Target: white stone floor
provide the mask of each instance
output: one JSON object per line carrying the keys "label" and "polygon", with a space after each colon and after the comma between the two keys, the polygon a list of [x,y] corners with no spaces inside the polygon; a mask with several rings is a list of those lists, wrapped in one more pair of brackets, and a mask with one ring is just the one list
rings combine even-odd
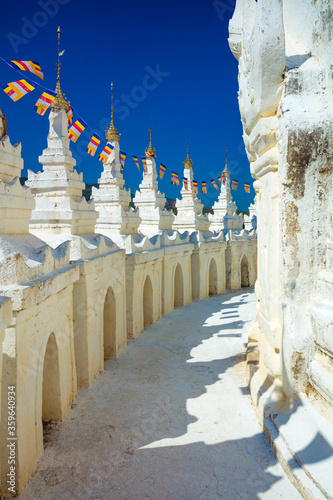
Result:
{"label": "white stone floor", "polygon": [[118,358],[107,363],[105,370],[88,389],[81,390],[76,401],[63,422],[51,432],[51,437],[34,475],[20,498],[25,499],[57,499],[166,500],[263,499],[268,500],[301,498],[284,474],[259,427],[246,385],[244,355],[248,328],[254,313],[254,297],[252,289],[193,302],[168,314],[147,329],[121,352]]}

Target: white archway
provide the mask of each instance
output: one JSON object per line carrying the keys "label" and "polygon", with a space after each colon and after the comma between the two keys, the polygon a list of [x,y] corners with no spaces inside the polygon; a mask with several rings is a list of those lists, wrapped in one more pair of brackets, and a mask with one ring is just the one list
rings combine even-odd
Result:
{"label": "white archway", "polygon": [[183,273],[182,268],[180,264],[178,263],[175,269],[174,276],[174,308],[185,305],[184,304],[184,292]]}
{"label": "white archway", "polygon": [[104,303],[103,320],[103,337],[104,355],[104,359],[108,359],[112,358],[116,356],[116,328],[117,324],[116,319],[116,302],[114,293],[111,287],[109,287],[106,294]]}
{"label": "white archway", "polygon": [[218,293],[217,274],[217,266],[216,262],[214,258],[212,258],[210,262],[209,269],[209,295],[215,295]]}
{"label": "white archway", "polygon": [[42,390],[42,419],[44,422],[48,422],[52,420],[58,420],[62,418],[61,405],[61,391],[60,380],[59,357],[58,349],[55,334],[51,333],[48,340],[44,356]]}
{"label": "white archway", "polygon": [[145,327],[153,323],[153,306],[154,302],[153,293],[153,288],[150,276],[148,275],[147,274],[145,281],[143,291],[143,323],[144,327]]}

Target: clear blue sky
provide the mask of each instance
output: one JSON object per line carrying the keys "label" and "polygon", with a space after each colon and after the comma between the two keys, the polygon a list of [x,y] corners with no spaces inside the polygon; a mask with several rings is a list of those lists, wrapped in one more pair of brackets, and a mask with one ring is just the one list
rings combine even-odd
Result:
{"label": "clear blue sky", "polygon": [[[207,180],[208,195],[198,194],[205,206],[211,206],[219,194],[208,181],[218,178],[225,161],[225,146],[229,144],[229,167],[233,178],[239,181],[238,191],[233,194],[239,209],[246,211],[254,196],[249,167],[242,140],[242,130],[237,100],[237,62],[233,57],[228,46],[228,24],[235,4],[234,0],[215,1],[205,0],[146,0],[96,1],[66,0],[32,1],[16,0],[2,4],[0,23],[0,57],[11,60],[30,60],[39,62],[45,74],[44,82],[28,73],[27,77],[51,89],[56,88],[57,26],[61,26],[61,48],[67,50],[62,58],[62,89],[74,108],[93,130],[103,135],[110,121],[110,82],[114,81],[115,123],[121,138],[120,147],[128,153],[124,173],[126,184],[134,192],[138,187],[141,177],[130,155],[143,156],[149,140],[148,130],[151,116],[153,123],[153,144],[157,152],[157,166],[161,161],[168,167],[165,176],[160,183],[160,190],[171,198],[179,197],[180,188],[172,186],[170,180],[172,169],[182,177],[182,163],[186,155],[186,135],[188,130],[190,142],[190,156],[194,163],[195,180]],[[42,170],[37,158],[46,146],[48,127],[47,113],[43,118],[33,111],[33,107],[42,91],[38,88],[15,103],[4,92],[0,91],[0,108],[7,114],[9,135],[13,143],[20,141],[25,165],[24,176],[28,168],[34,171]],[[86,147],[92,134],[88,128],[71,148],[77,163],[77,170],[83,173],[85,182],[97,182],[102,166],[97,155],[93,158],[86,154]],[[0,60],[1,85],[22,78],[12,69]],[[251,195],[244,193],[243,182],[251,183]]]}

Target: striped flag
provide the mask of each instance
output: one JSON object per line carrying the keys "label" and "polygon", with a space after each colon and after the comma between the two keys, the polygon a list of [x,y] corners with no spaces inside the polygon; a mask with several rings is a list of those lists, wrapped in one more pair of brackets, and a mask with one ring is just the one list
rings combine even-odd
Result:
{"label": "striped flag", "polygon": [[101,138],[97,135],[99,134],[94,133],[87,147],[87,151],[89,155],[94,156],[99,145],[101,141]]}
{"label": "striped flag", "polygon": [[179,187],[179,178],[178,174],[172,171],[171,178],[171,183],[174,185],[178,185]]}
{"label": "striped flag", "polygon": [[126,153],[124,151],[120,151],[121,168],[121,170],[123,170],[127,154],[126,156]]}
{"label": "striped flag", "polygon": [[66,113],[68,120],[68,126],[71,126],[73,121],[73,111],[70,105],[68,109],[66,112]]}
{"label": "striped flag", "polygon": [[78,119],[68,130],[68,135],[70,140],[71,140],[75,143],[79,137],[86,127],[88,125],[82,119]]}
{"label": "striped flag", "polygon": [[34,74],[42,79],[44,79],[44,75],[39,64],[40,63],[29,61],[10,61],[6,60],[6,63],[13,68],[17,70],[17,69],[34,73]]}
{"label": "striped flag", "polygon": [[2,88],[5,92],[12,100],[16,102],[18,100],[28,93],[35,89],[36,84],[30,80],[26,79],[27,80],[21,80],[8,83],[7,86],[2,86]]}
{"label": "striped flag", "polygon": [[222,173],[218,180],[225,186],[225,175],[226,174]]}
{"label": "striped flag", "polygon": [[244,189],[246,193],[250,193],[250,184],[244,183]]}
{"label": "striped flag", "polygon": [[237,180],[233,180],[232,183],[232,190],[235,190],[236,191],[238,186],[238,182]]}
{"label": "striped flag", "polygon": [[216,184],[215,180],[211,180],[211,182],[215,189],[218,190],[219,189],[217,184]]}
{"label": "striped flag", "polygon": [[203,181],[202,184],[202,191],[205,195],[207,192],[207,183]]}
{"label": "striped flag", "polygon": [[193,181],[193,189],[196,195],[198,192],[198,182],[194,180]]}
{"label": "striped flag", "polygon": [[140,171],[140,166],[139,161],[137,156],[133,155],[132,156],[134,161],[139,171]]}
{"label": "striped flag", "polygon": [[184,186],[187,191],[188,189],[188,179],[184,177],[183,178],[183,186]]}
{"label": "striped flag", "polygon": [[146,157],[141,157],[143,165],[144,172],[146,173],[148,172],[146,160]]}
{"label": "striped flag", "polygon": [[104,164],[106,162],[109,157],[111,153],[114,148],[114,147],[111,143],[107,143],[107,144],[101,153],[99,159],[100,162],[101,160]]}
{"label": "striped flag", "polygon": [[160,179],[163,179],[165,171],[166,171],[166,166],[162,163],[160,163],[160,167],[159,174]]}
{"label": "striped flag", "polygon": [[44,115],[46,111],[49,107],[52,102],[55,98],[57,94],[56,93],[51,91],[46,91],[48,92],[43,92],[41,96],[39,98],[34,107],[34,109],[38,114],[43,115]]}

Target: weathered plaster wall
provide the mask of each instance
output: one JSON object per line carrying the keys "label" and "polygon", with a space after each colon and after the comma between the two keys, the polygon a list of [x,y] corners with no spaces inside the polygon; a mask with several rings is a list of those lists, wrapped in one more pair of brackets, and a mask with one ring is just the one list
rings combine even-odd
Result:
{"label": "weathered plaster wall", "polygon": [[[148,300],[151,304],[151,316],[148,324],[156,321],[162,316],[162,275],[163,271],[162,264],[164,251],[161,248],[160,249],[131,254],[126,255],[126,299],[127,321],[127,334],[129,339],[135,338],[145,328],[144,313],[144,307]],[[151,280],[152,290],[152,294],[145,295],[145,285],[147,276]]]}
{"label": "weathered plaster wall", "polygon": [[225,250],[228,244],[224,241],[219,240],[218,242],[196,242],[191,259],[192,285],[193,295],[193,299],[202,299],[208,297],[210,294],[210,271],[215,274],[215,271],[210,269],[213,259],[216,265],[216,293],[221,294],[225,292],[226,286]]}
{"label": "weathered plaster wall", "polygon": [[[244,133],[244,139],[257,194],[258,250],[258,269],[256,319],[251,329],[251,348],[249,354],[249,377],[252,396],[266,433],[291,479],[305,498],[326,498],[332,490],[332,452],[322,457],[324,446],[332,447],[333,427],[322,416],[330,417],[333,403],[333,344],[332,193],[333,117],[332,113],[333,7],[330,0],[307,2],[299,0],[238,0],[230,26],[230,48],[239,62],[239,104]],[[294,470],[286,456],[287,447],[301,466],[300,471]],[[307,443],[300,431],[303,426],[313,431],[313,441]],[[312,460],[305,458],[307,449],[313,449]],[[254,354],[256,341],[258,345],[258,357]]]}
{"label": "weathered plaster wall", "polygon": [[[19,490],[25,485],[43,450],[43,438],[42,419],[63,419],[70,404],[75,398],[77,390],[74,353],[72,283],[78,278],[79,272],[77,267],[71,266],[43,279],[39,279],[23,285],[15,290],[7,289],[8,296],[12,291],[13,311],[13,319],[11,325],[6,329],[2,355],[2,388],[14,385],[16,389],[17,464],[17,485]],[[46,344],[53,333],[57,345],[46,353]],[[54,399],[54,408],[42,408],[49,399]],[[51,376],[46,379],[42,376],[46,366],[50,368]],[[8,473],[8,464],[6,460],[2,465],[2,474]],[[43,384],[50,392],[43,391]]]}
{"label": "weathered plaster wall", "polygon": [[179,279],[181,284],[180,289],[181,303],[177,305],[185,305],[192,300],[191,266],[191,261],[192,245],[188,244],[186,245],[171,247],[166,247],[164,250],[163,267],[163,314],[164,314],[174,309],[175,305],[175,300],[177,281],[176,273],[180,272]]}
{"label": "weathered plaster wall", "polygon": [[[80,263],[80,278],[74,285],[73,297],[74,305],[74,332],[76,365],[79,386],[88,387],[99,373],[104,370],[104,358],[116,357],[119,352],[127,343],[126,326],[125,258],[125,251],[120,250],[85,262]],[[106,327],[104,323],[104,312],[106,295],[110,287],[115,297],[115,309],[113,313],[115,317],[115,326],[114,331],[109,333],[113,336],[112,341],[114,345],[113,352],[106,354],[104,350],[104,343],[103,334]]]}
{"label": "weathered plaster wall", "polygon": [[[227,288],[231,290],[236,290],[245,287],[253,287],[255,284],[257,276],[257,240],[251,241],[230,241],[227,252],[230,253],[230,270],[227,274]],[[243,261],[243,267],[241,266]]]}

